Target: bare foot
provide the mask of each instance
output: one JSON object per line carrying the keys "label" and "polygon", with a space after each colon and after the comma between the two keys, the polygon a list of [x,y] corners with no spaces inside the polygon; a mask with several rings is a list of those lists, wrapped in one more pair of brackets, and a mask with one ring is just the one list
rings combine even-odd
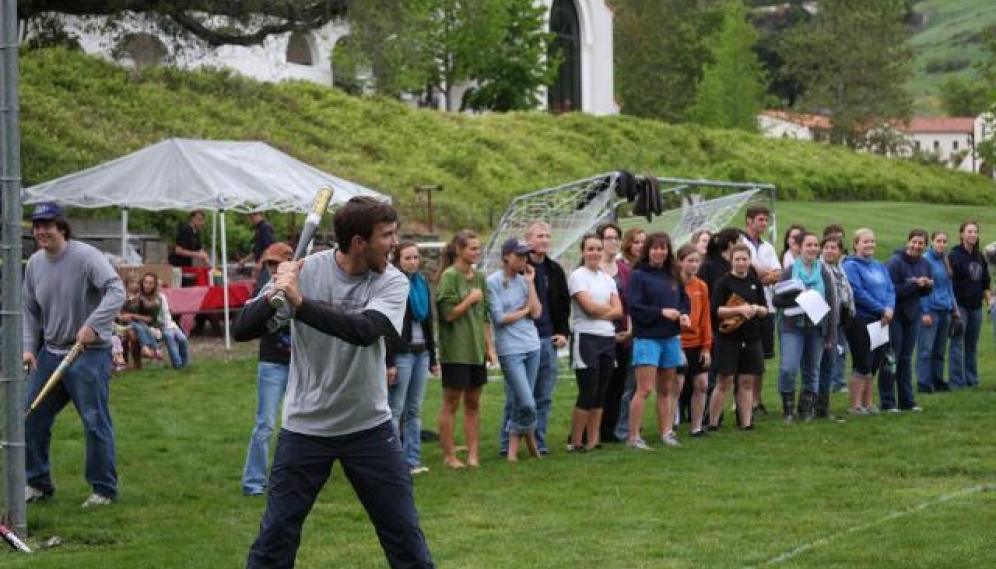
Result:
{"label": "bare foot", "polygon": [[479,467],[479,460],[477,456],[468,456],[467,461],[467,466],[469,466],[473,468],[475,468]]}
{"label": "bare foot", "polygon": [[444,465],[448,468],[456,470],[466,468],[466,464],[454,457],[448,459],[444,459]]}
{"label": "bare foot", "polygon": [[534,434],[530,434],[525,436],[525,440],[529,455],[535,458],[542,458],[538,448]]}

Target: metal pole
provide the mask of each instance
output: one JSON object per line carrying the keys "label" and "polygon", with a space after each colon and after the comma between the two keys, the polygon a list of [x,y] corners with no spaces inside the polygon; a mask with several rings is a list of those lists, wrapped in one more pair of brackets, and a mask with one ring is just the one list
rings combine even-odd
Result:
{"label": "metal pole", "polygon": [[0,0],[0,106],[0,190],[2,194],[2,304],[0,308],[0,324],[4,328],[0,341],[0,380],[5,418],[0,447],[3,451],[4,477],[4,506],[11,525],[19,534],[24,535],[26,528],[25,484],[24,409],[25,380],[21,364],[23,349],[22,292],[21,285],[22,225],[19,117],[18,22],[16,0]]}
{"label": "metal pole", "polygon": [[428,233],[434,233],[433,215],[432,196],[432,191],[442,191],[444,186],[437,184],[433,185],[419,185],[414,188],[416,194],[425,192],[427,196],[427,211]]}
{"label": "metal pole", "polygon": [[226,224],[225,209],[219,210],[220,224],[220,231],[221,241],[220,245],[221,251],[222,275],[224,314],[225,350],[231,350],[230,326],[230,320],[228,278],[227,251]]}
{"label": "metal pole", "polygon": [[121,258],[123,263],[127,264],[127,251],[128,241],[127,237],[128,229],[128,208],[124,206],[121,210],[120,235],[120,240]]}

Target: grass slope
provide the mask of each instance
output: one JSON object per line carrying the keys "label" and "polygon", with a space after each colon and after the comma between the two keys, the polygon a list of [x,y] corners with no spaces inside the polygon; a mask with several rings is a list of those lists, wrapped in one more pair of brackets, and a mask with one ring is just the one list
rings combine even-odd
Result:
{"label": "grass slope", "polygon": [[[553,452],[546,460],[509,465],[496,456],[503,387],[496,384],[483,389],[483,466],[475,471],[444,471],[437,443],[424,445],[424,459],[432,471],[415,479],[422,524],[439,567],[542,569],[588,566],[610,569],[728,567],[993,567],[996,563],[990,532],[996,521],[996,460],[992,448],[996,348],[987,322],[980,343],[981,388],[917,398],[925,412],[783,426],[777,417],[774,361],[767,367],[765,397],[773,413],[748,435],[728,428],[704,440],[687,438],[687,425],[678,430],[685,447],[639,454],[614,445],[587,455],[566,455],[560,443],[566,436],[576,388],[566,366],[557,390],[550,430]],[[255,407],[255,361],[244,346],[231,358],[208,356],[198,345],[190,371],[155,370],[124,373],[111,385],[123,499],[118,504],[97,511],[78,508],[88,491],[83,480],[82,435],[78,419],[68,410],[57,420],[51,459],[59,492],[53,500],[28,507],[32,546],[59,535],[64,545],[29,556],[0,550],[0,562],[7,569],[131,569],[137,567],[214,568],[241,566],[257,529],[264,502],[240,496],[239,480]],[[386,566],[373,531],[338,466],[307,521],[297,566],[365,568]],[[870,204],[871,210],[840,204],[847,226],[869,224],[879,232],[880,248],[891,246],[883,236],[902,235],[911,224],[949,229],[965,211],[945,206],[915,209],[904,204]],[[782,203],[783,220],[820,228],[830,215],[813,204]],[[425,427],[434,428],[441,398],[438,381],[431,381],[423,415]],[[835,395],[832,411],[840,415],[847,403]],[[653,431],[654,415],[648,411],[644,428]]]}
{"label": "grass slope", "polygon": [[[908,85],[917,103],[918,111],[928,114],[944,114],[938,95],[940,86],[947,78],[957,75],[970,78],[975,76],[971,64],[979,60],[983,55],[977,36],[985,28],[996,25],[996,13],[990,0],[925,0],[916,4],[915,10],[927,17],[927,25],[909,41],[916,55],[914,70],[915,75]],[[968,63],[959,70],[946,72],[928,72],[927,65],[951,64],[957,62]]]}
{"label": "grass slope", "polygon": [[168,137],[263,140],[315,166],[393,195],[409,219],[423,219],[425,205],[415,200],[413,185],[440,182],[447,189],[433,198],[438,207],[437,218],[444,227],[484,227],[489,213],[500,214],[512,196],[617,169],[679,177],[775,183],[782,198],[806,200],[876,200],[979,204],[990,203],[991,183],[979,177],[807,143],[766,139],[742,133],[678,126],[620,116],[598,118],[580,114],[553,116],[543,113],[516,113],[474,117],[415,110],[390,100],[353,98],[331,89],[304,83],[263,84],[218,72],[187,73],[171,69],[130,71],[85,55],[54,49],[25,52],[21,63],[23,174],[27,186],[112,159]]}

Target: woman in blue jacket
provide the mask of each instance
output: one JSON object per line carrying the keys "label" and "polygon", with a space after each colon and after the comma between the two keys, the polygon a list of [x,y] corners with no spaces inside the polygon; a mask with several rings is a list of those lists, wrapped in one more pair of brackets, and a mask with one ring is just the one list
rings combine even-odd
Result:
{"label": "woman in blue jacket", "polygon": [[951,339],[949,359],[949,383],[952,388],[958,388],[978,385],[979,380],[977,365],[977,348],[983,315],[983,309],[990,305],[990,278],[986,262],[979,247],[979,225],[973,221],[966,221],[960,226],[959,233],[961,243],[953,248],[949,256],[952,273],[952,285],[958,311],[964,327],[964,334]]}
{"label": "woman in blue jacket", "polygon": [[930,293],[933,286],[930,266],[923,258],[928,235],[924,229],[914,229],[909,232],[907,245],[902,249],[897,250],[887,264],[896,297],[895,316],[890,325],[890,342],[895,358],[895,370],[887,368],[880,371],[878,384],[881,408],[894,413],[899,410],[910,411],[921,411],[916,403],[913,388],[913,376],[912,361],[921,323],[921,299]]}
{"label": "woman in blue jacket", "polygon": [[862,228],[855,231],[853,240],[854,254],[845,259],[843,266],[854,295],[856,315],[845,331],[852,354],[852,378],[849,392],[851,401],[850,412],[861,416],[879,412],[873,405],[872,380],[883,363],[888,347],[887,343],[872,349],[867,327],[872,322],[879,321],[884,326],[889,326],[894,317],[895,291],[888,269],[873,257],[876,246],[875,234],[871,229]]}
{"label": "woman in blue jacket", "polygon": [[949,331],[953,319],[960,318],[955,304],[951,278],[951,272],[946,253],[948,237],[944,231],[934,231],[931,235],[931,245],[924,257],[930,268],[934,284],[929,295],[920,298],[921,316],[921,325],[918,340],[916,373],[917,371],[918,389],[922,394],[948,390],[948,386],[944,378],[944,363]]}
{"label": "woman in blue jacket", "polygon": [[689,325],[689,301],[679,275],[670,238],[666,233],[658,232],[648,236],[639,262],[630,278],[628,299],[634,337],[632,362],[635,369],[637,388],[630,406],[629,444],[633,449],[646,450],[650,448],[639,435],[646,401],[656,381],[659,431],[663,444],[670,447],[680,445],[673,431],[674,410],[671,404],[673,390],[677,396],[676,369],[681,363],[682,352],[680,340],[681,327]]}

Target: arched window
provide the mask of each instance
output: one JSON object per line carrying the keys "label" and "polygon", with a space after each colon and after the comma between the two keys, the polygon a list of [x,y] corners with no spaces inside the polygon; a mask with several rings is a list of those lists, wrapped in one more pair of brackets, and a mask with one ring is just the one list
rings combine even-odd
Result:
{"label": "arched window", "polygon": [[124,63],[131,63],[137,67],[159,65],[166,63],[169,55],[168,50],[161,40],[152,35],[143,33],[125,35],[119,42],[114,52],[114,58]]}
{"label": "arched window", "polygon": [[367,88],[371,75],[370,69],[362,61],[362,56],[351,46],[351,37],[347,35],[338,39],[334,45],[331,58],[333,82],[333,86],[353,95],[362,95]]}
{"label": "arched window", "polygon": [[307,36],[301,32],[293,32],[288,39],[286,58],[286,62],[302,65],[309,66],[313,65],[313,58],[311,46]]}
{"label": "arched window", "polygon": [[552,5],[550,19],[550,31],[556,36],[550,47],[549,57],[560,57],[560,64],[555,82],[548,88],[548,106],[550,111],[556,114],[582,110],[581,91],[581,48],[580,25],[577,9],[574,0],[555,0]]}

